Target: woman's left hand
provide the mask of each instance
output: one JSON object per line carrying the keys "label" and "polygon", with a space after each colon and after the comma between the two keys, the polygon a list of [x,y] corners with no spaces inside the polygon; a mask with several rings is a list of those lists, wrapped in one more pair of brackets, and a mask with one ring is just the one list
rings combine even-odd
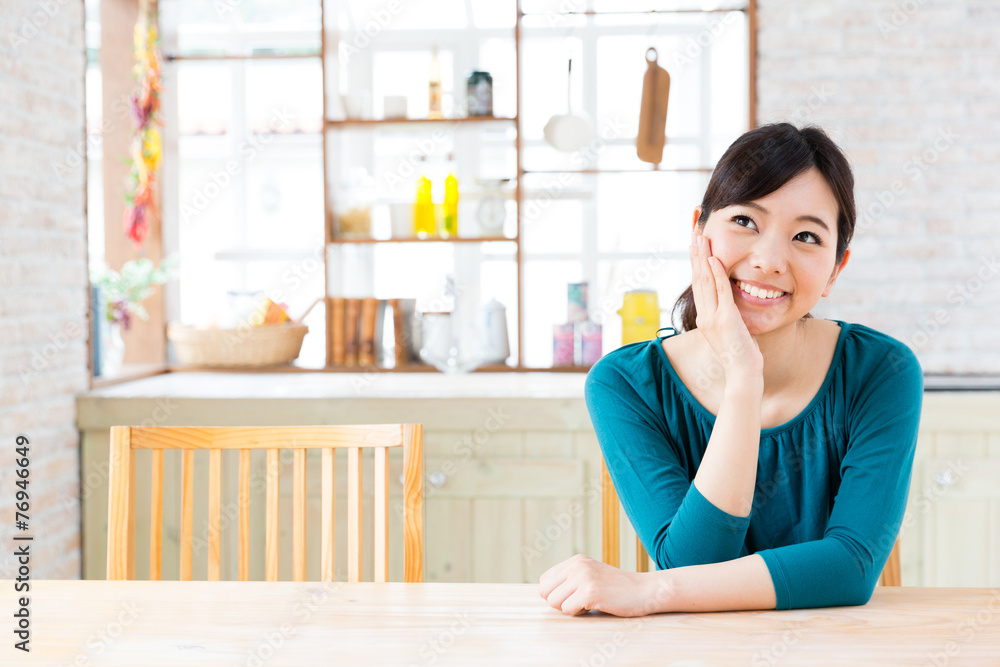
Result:
{"label": "woman's left hand", "polygon": [[577,615],[592,610],[623,617],[641,616],[665,610],[665,589],[657,586],[654,573],[641,573],[627,572],[595,560],[585,555],[578,554],[554,566],[540,576],[539,593],[553,607],[569,615]]}

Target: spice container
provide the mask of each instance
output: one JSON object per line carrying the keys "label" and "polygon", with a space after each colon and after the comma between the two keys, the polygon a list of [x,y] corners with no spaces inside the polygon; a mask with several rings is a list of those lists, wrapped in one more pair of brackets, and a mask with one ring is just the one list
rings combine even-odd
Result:
{"label": "spice container", "polygon": [[486,71],[473,71],[467,78],[467,116],[493,116],[492,91],[492,76]]}

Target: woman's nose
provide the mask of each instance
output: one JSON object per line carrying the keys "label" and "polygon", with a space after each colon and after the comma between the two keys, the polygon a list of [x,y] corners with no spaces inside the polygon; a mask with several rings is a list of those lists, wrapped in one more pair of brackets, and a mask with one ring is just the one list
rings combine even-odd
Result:
{"label": "woman's nose", "polygon": [[789,247],[784,238],[774,234],[760,234],[754,242],[750,259],[753,266],[764,273],[772,273],[783,274],[787,271]]}

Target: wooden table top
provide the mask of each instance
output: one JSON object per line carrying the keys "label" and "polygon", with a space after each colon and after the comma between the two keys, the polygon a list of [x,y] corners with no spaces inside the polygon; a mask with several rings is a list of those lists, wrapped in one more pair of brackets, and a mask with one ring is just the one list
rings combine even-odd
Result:
{"label": "wooden table top", "polygon": [[351,584],[341,583],[32,581],[30,595],[30,655],[13,648],[19,594],[10,580],[0,583],[5,644],[0,650],[0,664],[141,666],[168,665],[308,666],[313,665],[602,665],[621,664],[692,665],[877,665],[1000,665],[1000,588],[879,588],[866,606],[799,610],[663,614],[636,619],[622,619],[599,613],[570,618],[547,606],[531,584]]}

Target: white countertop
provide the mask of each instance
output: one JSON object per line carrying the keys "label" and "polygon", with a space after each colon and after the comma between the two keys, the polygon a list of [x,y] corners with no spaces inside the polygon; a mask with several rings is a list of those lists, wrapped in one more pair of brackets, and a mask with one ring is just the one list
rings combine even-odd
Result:
{"label": "white countertop", "polygon": [[[161,397],[188,398],[532,398],[582,398],[586,373],[474,373],[451,376],[438,373],[277,373],[173,372],[85,391],[82,396],[136,398]],[[993,376],[925,375],[925,389],[930,391],[997,390],[1000,386],[1000,378]]]}
{"label": "white countertop", "polygon": [[[449,431],[481,428],[492,414],[503,419],[505,429],[532,431],[571,431],[591,428],[584,397],[585,373],[474,373],[452,376],[435,373],[262,373],[190,371],[168,373],[90,390],[77,396],[77,423],[81,431],[103,430],[117,424],[230,425],[267,425],[411,422]],[[957,408],[969,400],[968,389],[991,390],[1000,398],[995,378],[925,376],[925,390]]]}
{"label": "white countertop", "polygon": [[174,372],[89,390],[81,395],[88,397],[147,398],[151,397],[232,399],[237,398],[300,398],[304,399],[355,398],[529,398],[582,399],[586,373],[475,373],[453,376],[436,373],[237,373],[215,372]]}

